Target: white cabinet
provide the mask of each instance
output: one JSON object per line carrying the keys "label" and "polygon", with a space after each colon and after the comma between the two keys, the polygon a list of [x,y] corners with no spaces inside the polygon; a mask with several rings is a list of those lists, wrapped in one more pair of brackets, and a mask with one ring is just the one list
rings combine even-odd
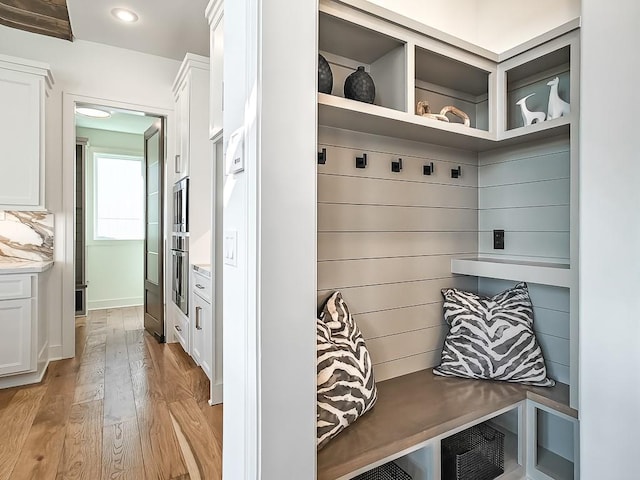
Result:
{"label": "white cabinet", "polygon": [[174,334],[175,338],[181,345],[185,352],[189,354],[191,353],[190,330],[190,319],[172,302],[172,307],[174,310]]}
{"label": "white cabinet", "polygon": [[45,280],[47,273],[3,274],[0,269],[0,330],[2,334],[0,338],[0,388],[10,387],[32,383],[40,381],[45,372],[49,360],[48,349],[48,335],[47,318],[43,304],[46,297]]}
{"label": "white cabinet", "polygon": [[194,161],[194,157],[198,158],[204,154],[201,145],[208,140],[209,71],[209,59],[198,55],[188,53],[183,61],[173,86],[176,120],[175,126],[176,154],[172,165],[173,177],[174,182],[190,174],[190,165]]}
{"label": "white cabinet", "polygon": [[212,380],[212,349],[213,341],[212,288],[211,275],[210,270],[194,265],[192,269],[192,288],[190,316],[190,320],[192,336],[192,344],[191,355],[194,360],[203,370],[209,379]]}
{"label": "white cabinet", "polygon": [[0,327],[3,333],[0,342],[0,376],[31,371],[33,362],[31,353],[32,311],[32,299],[20,299],[0,301]]}
{"label": "white cabinet", "polygon": [[223,50],[224,34],[223,7],[225,3],[221,0],[211,0],[206,10],[206,14],[210,27],[210,101],[209,124],[209,137],[212,139],[219,137],[223,129],[223,74],[224,54]]}
{"label": "white cabinet", "polygon": [[45,206],[44,189],[45,111],[45,98],[54,83],[48,64],[0,55],[0,141],[0,168],[4,174],[0,176],[0,210],[43,210]]}

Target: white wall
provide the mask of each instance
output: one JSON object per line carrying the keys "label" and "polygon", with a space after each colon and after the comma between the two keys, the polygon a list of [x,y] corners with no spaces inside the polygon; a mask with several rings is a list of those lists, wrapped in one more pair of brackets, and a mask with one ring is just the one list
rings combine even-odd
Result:
{"label": "white wall", "polygon": [[419,22],[473,43],[477,43],[478,31],[478,24],[479,0],[431,0],[427,1],[405,0],[368,0],[372,3],[376,4]]}
{"label": "white wall", "polygon": [[88,138],[88,145],[86,159],[86,223],[85,227],[86,237],[86,277],[88,281],[87,296],[87,308],[92,309],[139,305],[143,303],[144,240],[122,240],[118,241],[94,240],[95,189],[94,184],[94,153],[106,153],[144,157],[144,136],[133,134],[86,128],[76,128],[77,136]]}
{"label": "white wall", "polygon": [[[155,107],[160,110],[173,110],[171,85],[180,65],[177,61],[84,41],[69,42],[0,26],[0,53],[49,63],[55,79],[55,85],[46,103],[46,207],[55,214],[55,232],[56,242],[54,252],[55,265],[50,275],[51,291],[48,311],[50,316],[50,344],[54,357],[62,353],[62,301],[73,316],[73,277],[72,258],[65,259],[66,241],[72,242],[73,238],[65,239],[65,228],[68,222],[73,223],[73,211],[63,206],[63,175],[73,176],[73,158],[63,158],[62,151],[63,137],[62,92]],[[68,291],[63,292],[62,284],[69,285]],[[66,318],[66,322],[73,322],[73,318]]]}
{"label": "white wall", "polygon": [[640,187],[640,146],[637,130],[640,101],[636,93],[640,78],[640,63],[635,49],[640,43],[640,4],[635,0],[620,0],[614,4],[597,0],[583,0],[581,96],[581,139],[580,326],[580,362],[581,472],[583,480],[630,478],[636,476],[638,455],[637,436],[640,429],[640,320],[640,248]]}
{"label": "white wall", "polygon": [[580,16],[580,0],[541,0],[531,1],[495,0],[478,0],[478,26],[476,43],[492,51],[500,53]]}
{"label": "white wall", "polygon": [[275,0],[263,3],[259,0],[225,2],[225,96],[224,103],[225,147],[232,132],[242,125],[245,129],[245,172],[225,178],[224,231],[237,231],[238,239],[237,267],[224,265],[224,434],[223,467],[225,479],[241,480],[294,478],[315,479],[315,419],[316,399],[315,350],[316,220],[316,81],[317,4],[315,0]]}
{"label": "white wall", "polygon": [[368,0],[373,3],[389,9],[407,17],[497,53],[507,50],[568,21],[580,15],[580,0],[541,0],[528,2],[508,0],[433,0],[426,2],[417,2],[413,0]]}

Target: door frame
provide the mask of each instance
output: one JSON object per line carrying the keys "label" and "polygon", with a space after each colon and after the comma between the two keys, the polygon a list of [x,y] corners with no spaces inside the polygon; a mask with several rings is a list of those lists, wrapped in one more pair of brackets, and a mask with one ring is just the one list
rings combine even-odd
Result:
{"label": "door frame", "polygon": [[[95,104],[109,108],[125,109],[144,112],[157,117],[164,117],[165,127],[164,137],[165,141],[164,183],[163,187],[165,194],[167,190],[167,158],[172,158],[175,151],[175,144],[173,136],[169,134],[171,127],[174,123],[174,111],[159,107],[75,94],[64,92],[62,102],[62,159],[62,207],[64,228],[60,232],[56,232],[56,244],[63,247],[61,324],[62,328],[62,358],[70,358],[75,356],[75,260],[74,256],[75,210],[75,164],[73,160],[75,153],[76,134],[75,119],[75,106],[79,103]],[[167,264],[167,215],[168,211],[167,196],[164,194],[163,207],[163,231],[164,257],[163,261]],[[168,321],[166,300],[167,296],[167,274],[165,269],[163,281],[164,294],[165,338],[168,327]]]}

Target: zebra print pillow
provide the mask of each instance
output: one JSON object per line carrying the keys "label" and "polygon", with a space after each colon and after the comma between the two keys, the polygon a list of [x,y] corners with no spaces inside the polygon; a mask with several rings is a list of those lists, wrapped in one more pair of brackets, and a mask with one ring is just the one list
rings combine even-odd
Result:
{"label": "zebra print pillow", "polygon": [[327,301],[317,322],[317,449],[321,448],[344,429],[373,407],[377,398],[377,393],[370,356],[361,333],[340,293],[336,290]]}
{"label": "zebra print pillow", "polygon": [[554,386],[556,381],[548,378],[544,359],[533,330],[533,310],[526,283],[519,283],[515,287],[489,298],[451,288],[441,290],[444,297],[444,316],[450,328],[443,347],[441,364],[433,370],[436,375],[453,376],[477,379],[489,379],[523,383],[540,386]]}

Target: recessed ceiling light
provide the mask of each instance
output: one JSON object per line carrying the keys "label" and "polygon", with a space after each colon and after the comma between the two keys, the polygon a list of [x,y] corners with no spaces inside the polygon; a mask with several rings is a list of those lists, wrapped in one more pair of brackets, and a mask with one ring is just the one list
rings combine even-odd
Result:
{"label": "recessed ceiling light", "polygon": [[123,8],[115,8],[110,11],[115,17],[123,22],[130,23],[134,23],[139,19],[138,15],[134,12],[130,10]]}
{"label": "recessed ceiling light", "polygon": [[75,111],[79,114],[89,117],[96,118],[107,118],[111,117],[111,113],[107,111],[94,108],[86,107],[76,107]]}

